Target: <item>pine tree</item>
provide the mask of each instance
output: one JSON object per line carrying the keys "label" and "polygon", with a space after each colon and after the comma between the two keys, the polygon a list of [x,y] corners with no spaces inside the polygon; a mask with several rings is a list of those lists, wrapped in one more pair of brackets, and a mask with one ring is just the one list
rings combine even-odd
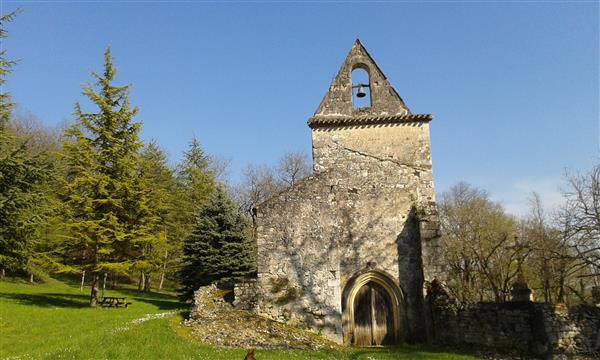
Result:
{"label": "pine tree", "polygon": [[255,272],[254,246],[250,236],[250,225],[248,221],[239,211],[224,189],[219,185],[207,204],[202,208],[198,214],[194,230],[186,239],[184,247],[184,260],[180,275],[183,286],[182,298],[189,299],[198,287],[213,283],[226,283],[249,276]]}
{"label": "pine tree", "polygon": [[171,246],[170,265],[179,273],[182,266],[184,241],[191,233],[195,225],[197,215],[200,210],[208,201],[214,193],[217,185],[215,175],[210,168],[211,159],[202,148],[199,141],[194,136],[183,154],[183,159],[176,169],[177,190],[172,193],[175,195],[173,199],[174,210],[172,214],[172,220],[175,225],[170,233],[169,239]]}
{"label": "pine tree", "polygon": [[35,235],[36,225],[43,216],[41,209],[47,201],[43,188],[50,176],[50,168],[38,158],[29,157],[24,146],[15,145],[14,138],[6,135],[0,145],[0,278],[4,277],[5,270],[26,270],[30,252]]}
{"label": "pine tree", "polygon": [[[13,117],[12,110],[13,106],[9,92],[0,92],[0,279],[5,277],[5,270],[28,270],[28,265],[36,236],[36,230],[40,222],[44,221],[47,198],[44,189],[51,175],[50,164],[39,156],[30,154],[27,147],[27,143],[19,140],[16,133],[10,128],[9,124]],[[6,49],[1,49],[0,54],[0,87],[5,84],[7,75],[11,72],[15,62],[6,57]],[[0,40],[7,38],[6,23],[12,21],[19,10],[0,16]]]}
{"label": "pine tree", "polygon": [[90,301],[92,307],[97,305],[99,278],[102,273],[124,274],[129,271],[135,247],[132,243],[147,231],[145,224],[138,222],[139,208],[145,201],[140,194],[142,190],[136,187],[135,169],[141,144],[139,134],[141,123],[133,120],[139,109],[131,107],[129,100],[129,86],[114,86],[112,82],[116,74],[109,47],[104,54],[104,71],[102,75],[91,73],[96,81],[97,93],[91,85],[84,86],[83,94],[99,108],[97,113],[84,112],[78,102],[75,107],[76,122],[66,132],[66,139],[63,145],[67,170],[65,189],[66,202],[70,205],[71,217],[68,225],[71,235],[66,245],[68,252],[65,260],[76,259],[69,264],[79,271],[83,270],[92,275],[92,287]]}
{"label": "pine tree", "polygon": [[198,211],[210,198],[215,190],[216,184],[215,174],[210,169],[211,158],[203,150],[197,138],[193,137],[187,149],[183,154],[183,162],[178,166],[177,173],[177,179],[185,195],[183,206],[184,210],[187,215],[189,224],[193,223],[193,217]]}
{"label": "pine tree", "polygon": [[161,270],[159,288],[162,287],[166,265],[172,247],[169,235],[174,233],[173,213],[175,208],[172,200],[176,195],[176,183],[172,171],[168,166],[166,156],[154,140],[146,145],[141,153],[136,184],[140,191],[138,211],[136,221],[140,226],[140,233],[135,242],[140,251],[135,261],[134,268],[139,271],[140,277],[138,289],[148,291],[150,287],[151,274]]}
{"label": "pine tree", "polygon": [[198,211],[211,197],[215,190],[216,184],[215,176],[210,169],[211,157],[205,153],[197,139],[193,137],[187,149],[183,154],[183,162],[178,166],[177,173],[177,179],[183,195],[181,199],[179,208],[182,212],[181,220],[184,226],[189,232],[194,222],[194,217]]}
{"label": "pine tree", "polygon": [[[3,132],[10,118],[13,104],[9,93],[0,91],[0,141],[2,141]],[[15,65],[15,61],[6,57],[6,49],[2,48],[0,51],[0,90],[6,81],[6,76],[12,71],[12,67]],[[0,42],[7,37],[7,32],[5,28],[6,23],[11,22],[20,10],[17,10],[4,15],[0,15]]]}

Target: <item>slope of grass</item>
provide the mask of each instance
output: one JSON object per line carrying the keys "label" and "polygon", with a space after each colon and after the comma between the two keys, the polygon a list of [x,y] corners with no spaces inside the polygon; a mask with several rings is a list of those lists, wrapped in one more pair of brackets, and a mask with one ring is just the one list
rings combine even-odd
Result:
{"label": "slope of grass", "polygon": [[[187,305],[180,303],[173,295],[159,294],[141,294],[128,289],[107,291],[106,296],[123,296],[133,303],[129,308],[101,308],[93,309],[88,307],[89,288],[79,291],[78,287],[52,279],[44,284],[31,285],[20,282],[0,282],[0,358],[5,359],[212,359],[243,359],[246,349],[223,349],[206,346],[196,342],[189,329],[180,325],[183,311],[187,309]],[[256,350],[256,359],[456,359],[469,359],[470,357],[424,350],[414,347],[403,346],[398,348],[387,348],[343,349],[337,352],[289,350]]]}

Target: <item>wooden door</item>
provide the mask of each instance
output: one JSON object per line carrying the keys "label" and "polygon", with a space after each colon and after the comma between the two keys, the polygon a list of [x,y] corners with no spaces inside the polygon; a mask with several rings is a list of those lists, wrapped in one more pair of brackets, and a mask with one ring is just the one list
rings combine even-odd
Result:
{"label": "wooden door", "polygon": [[357,293],[354,302],[354,345],[359,346],[377,346],[393,344],[395,341],[394,337],[393,318],[390,297],[387,291],[380,285],[374,282],[369,282],[361,287]]}

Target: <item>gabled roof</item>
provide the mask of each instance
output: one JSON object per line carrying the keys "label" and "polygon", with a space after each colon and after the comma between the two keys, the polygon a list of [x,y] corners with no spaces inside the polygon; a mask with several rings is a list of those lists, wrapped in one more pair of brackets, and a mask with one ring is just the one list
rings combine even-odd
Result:
{"label": "gabled roof", "polygon": [[[365,48],[357,38],[329,89],[311,120],[324,117],[345,117],[366,116],[373,117],[402,116],[411,115],[410,111],[400,96],[388,81],[386,77]],[[368,73],[371,98],[371,106],[367,108],[354,108],[352,102],[352,71],[358,68],[364,69]]]}

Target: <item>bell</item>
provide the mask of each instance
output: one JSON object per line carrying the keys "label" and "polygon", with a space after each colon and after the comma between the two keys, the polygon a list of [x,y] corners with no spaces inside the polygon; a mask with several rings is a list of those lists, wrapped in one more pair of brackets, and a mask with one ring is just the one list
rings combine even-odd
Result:
{"label": "bell", "polygon": [[356,96],[359,98],[362,98],[366,96],[366,94],[364,90],[364,87],[361,85],[360,85],[357,92]]}

